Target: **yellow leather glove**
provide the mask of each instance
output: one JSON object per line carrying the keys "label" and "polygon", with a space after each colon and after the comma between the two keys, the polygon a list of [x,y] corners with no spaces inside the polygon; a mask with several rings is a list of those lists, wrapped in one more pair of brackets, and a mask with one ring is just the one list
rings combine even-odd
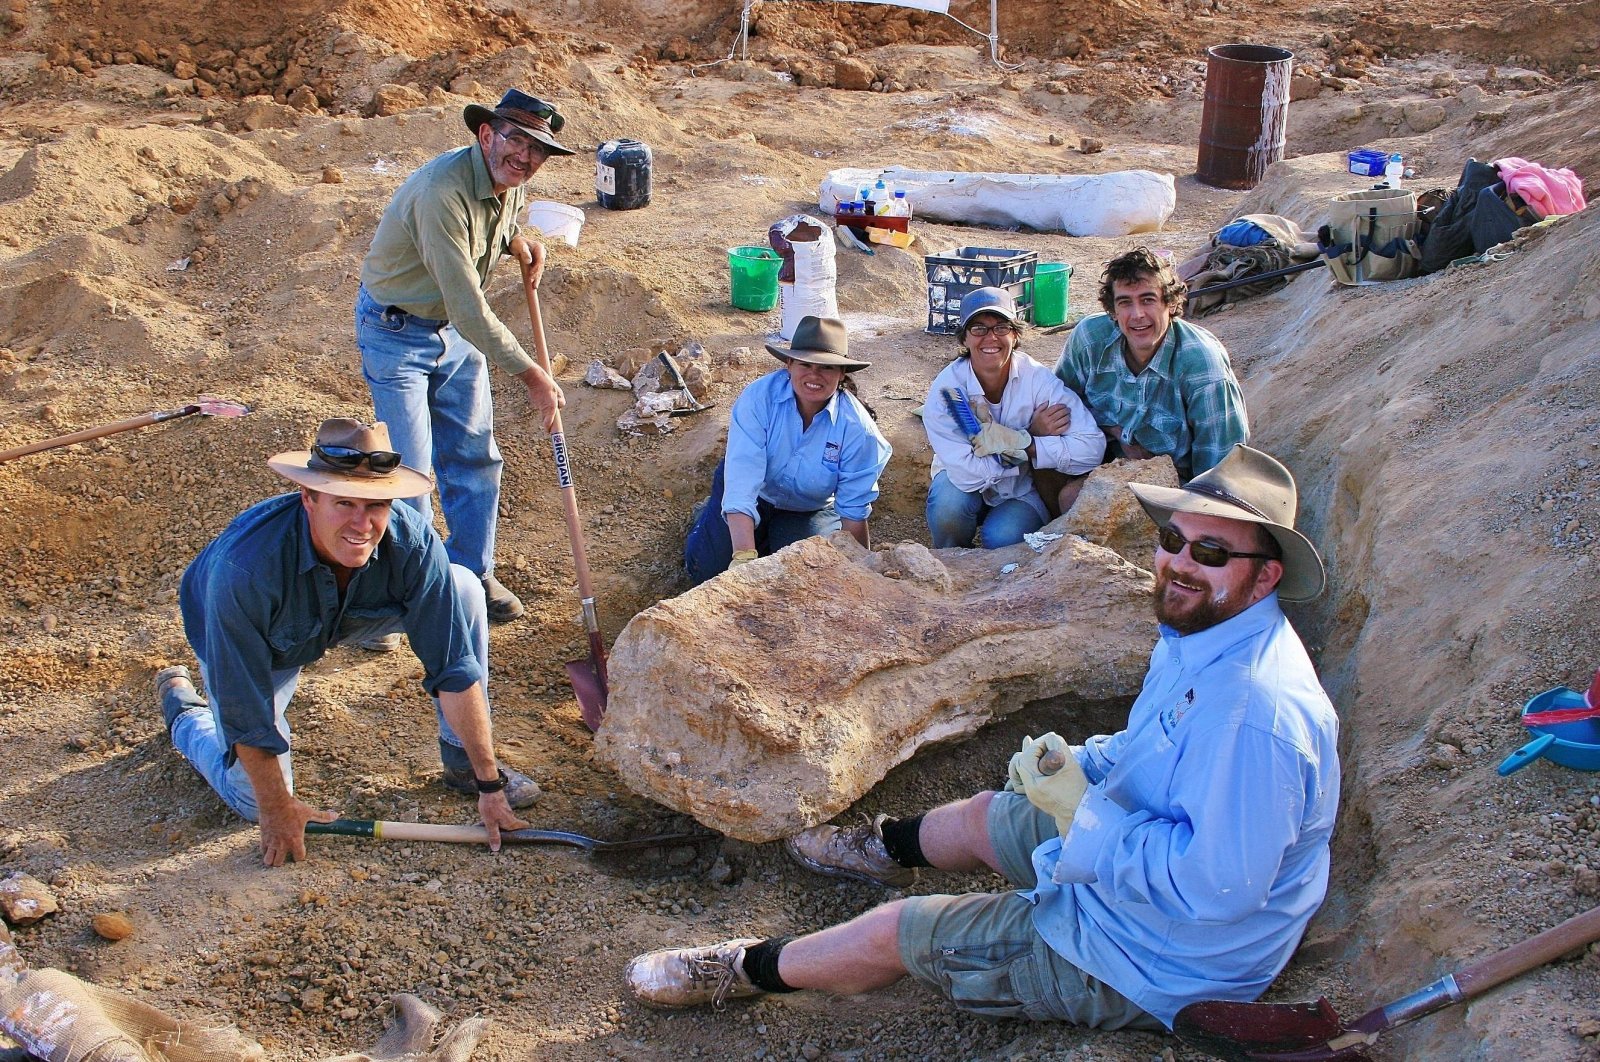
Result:
{"label": "yellow leather glove", "polygon": [[738,550],[733,553],[729,566],[729,570],[758,559],[759,555],[758,550]]}
{"label": "yellow leather glove", "polygon": [[1059,834],[1064,837],[1070,829],[1073,816],[1088,787],[1087,779],[1065,740],[1051,731],[1039,738],[1025,737],[1021,750],[1012,757],[1008,769],[1009,779],[1008,788],[1024,795],[1038,808],[1055,818]]}
{"label": "yellow leather glove", "polygon": [[1026,448],[1033,442],[1032,437],[1026,430],[1011,428],[991,421],[983,425],[979,433],[972,441],[973,453],[978,456],[998,456],[1003,462],[1014,467],[1027,462]]}

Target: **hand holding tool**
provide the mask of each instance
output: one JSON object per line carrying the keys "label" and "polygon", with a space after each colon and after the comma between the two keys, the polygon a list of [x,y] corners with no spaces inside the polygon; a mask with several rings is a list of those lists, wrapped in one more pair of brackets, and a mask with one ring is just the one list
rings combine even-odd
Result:
{"label": "hand holding tool", "polygon": [[1009,788],[1026,796],[1030,802],[1056,819],[1059,833],[1066,836],[1078,806],[1088,788],[1087,779],[1065,740],[1053,731],[1037,738],[1025,738],[1021,750],[1013,756],[1008,768]]}
{"label": "hand holding tool", "polygon": [[991,429],[1007,432],[1012,430],[992,423],[991,415],[986,407],[975,408],[960,387],[941,388],[941,397],[957,426],[973,445],[974,453],[980,456],[996,456],[1008,467],[1015,467],[1026,462],[1026,446],[1032,441],[1025,433],[1020,456],[1012,447],[1002,446],[979,452],[980,440],[986,438],[991,445],[1001,439],[993,430],[986,436],[985,431]]}

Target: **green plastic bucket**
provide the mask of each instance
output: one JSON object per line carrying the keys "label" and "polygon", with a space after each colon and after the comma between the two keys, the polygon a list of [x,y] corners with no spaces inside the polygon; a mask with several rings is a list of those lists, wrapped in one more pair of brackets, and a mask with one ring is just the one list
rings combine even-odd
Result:
{"label": "green plastic bucket", "polygon": [[728,252],[731,277],[731,299],[734,307],[753,312],[766,312],[774,308],[778,300],[778,279],[782,261],[777,252],[767,247],[755,246],[731,247]]}
{"label": "green plastic bucket", "polygon": [[1068,310],[1068,291],[1072,269],[1071,264],[1040,261],[1036,267],[1034,281],[1033,323],[1038,326],[1053,326],[1066,322]]}

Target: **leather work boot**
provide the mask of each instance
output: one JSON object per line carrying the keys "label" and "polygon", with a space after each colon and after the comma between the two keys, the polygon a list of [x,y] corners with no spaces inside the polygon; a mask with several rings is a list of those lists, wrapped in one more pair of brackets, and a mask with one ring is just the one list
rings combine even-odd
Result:
{"label": "leather work boot", "polygon": [[488,619],[493,623],[504,623],[524,616],[526,610],[523,602],[491,573],[483,577],[482,582],[486,599]]}
{"label": "leather work boot", "polygon": [[372,652],[395,652],[402,646],[402,635],[398,632],[392,632],[387,634],[377,636],[354,643],[361,649]]}
{"label": "leather work boot", "polygon": [[174,665],[161,670],[155,675],[154,683],[157,696],[169,736],[178,718],[187,712],[199,709],[208,709],[208,705],[198,694],[193,684],[190,670],[185,665]]}
{"label": "leather work boot", "polygon": [[[512,809],[522,809],[533,805],[542,793],[540,787],[532,778],[503,764],[497,764],[505,773],[509,782],[503,791]],[[470,767],[459,771],[444,767],[442,778],[444,786],[450,790],[477,798],[478,794],[474,772]]]}
{"label": "leather work boot", "polygon": [[635,957],[627,967],[625,979],[637,999],[653,1008],[674,1009],[708,1004],[720,1009],[726,1000],[763,994],[747,977],[742,967],[746,948],[761,941],[755,938],[733,940],[717,945],[659,950]]}
{"label": "leather work boot", "polygon": [[848,878],[895,888],[906,888],[915,880],[915,869],[901,866],[889,856],[882,839],[882,824],[889,816],[879,813],[871,822],[851,827],[825,825],[811,828],[785,840],[785,848],[793,859],[803,867],[824,875]]}

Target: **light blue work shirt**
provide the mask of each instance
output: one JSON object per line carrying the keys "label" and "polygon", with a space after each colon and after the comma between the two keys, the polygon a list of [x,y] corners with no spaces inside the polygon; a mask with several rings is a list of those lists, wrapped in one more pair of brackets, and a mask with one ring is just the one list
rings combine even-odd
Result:
{"label": "light blue work shirt", "polygon": [[1325,895],[1340,782],[1336,715],[1274,593],[1227,621],[1183,637],[1164,625],[1142,690],[1131,710],[1127,728],[1115,735],[1094,737],[1075,753],[1090,783],[1065,839],[1048,840],[1032,853],[1040,887],[1022,894],[1035,904],[1034,925],[1053,949],[1082,970],[1106,982],[1170,1027],[1179,1008],[1201,999],[1255,1000],[1288,962]]}
{"label": "light blue work shirt", "polygon": [[794,390],[786,370],[780,369],[754,381],[741,392],[731,411],[724,477],[723,514],[742,513],[759,522],[758,497],[785,511],[815,512],[832,503],[841,520],[866,521],[879,494],[878,479],[889,459],[892,449],[860,402],[842,389],[803,427]]}

